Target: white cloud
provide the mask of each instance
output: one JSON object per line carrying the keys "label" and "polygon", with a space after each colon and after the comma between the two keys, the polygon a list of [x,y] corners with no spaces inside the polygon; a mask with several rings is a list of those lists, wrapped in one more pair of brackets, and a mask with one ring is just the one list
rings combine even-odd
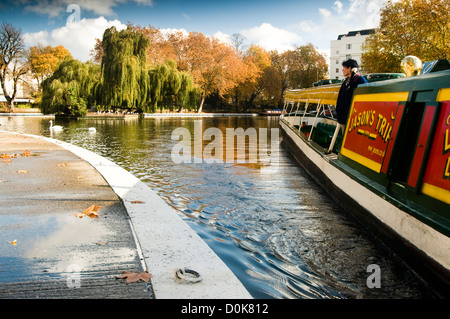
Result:
{"label": "white cloud", "polygon": [[49,45],[49,36],[48,31],[44,30],[41,31],[33,33],[25,33],[23,36],[24,41],[27,46],[33,46],[39,44],[45,46]]}
{"label": "white cloud", "polygon": [[335,1],[333,5],[333,9],[339,13],[343,12],[342,11],[343,6],[342,2],[338,1]]}
{"label": "white cloud", "polygon": [[95,45],[95,39],[97,38],[101,39],[105,30],[110,27],[114,26],[119,30],[125,29],[126,25],[117,20],[109,21],[102,17],[94,19],[82,19],[77,22],[69,22],[63,27],[55,29],[49,33],[46,31],[41,31],[33,33],[28,33],[24,34],[24,41],[27,46],[33,46],[38,44],[55,46],[62,45],[71,52],[72,56],[77,59],[84,62],[91,58],[90,53]]}
{"label": "white cloud", "polygon": [[212,36],[222,42],[227,44],[231,44],[232,43],[231,36],[220,31],[218,31]]}
{"label": "white cloud", "polygon": [[166,28],[164,29],[160,29],[160,32],[165,36],[169,35],[170,34],[176,33],[180,33],[185,37],[186,37],[190,34],[189,33],[186,29],[182,28],[183,29],[170,28]]}
{"label": "white cloud", "polygon": [[280,52],[291,49],[296,45],[300,44],[302,38],[297,34],[293,32],[283,29],[278,28],[273,26],[269,23],[262,23],[261,25],[248,29],[242,30],[240,33],[251,43],[258,45],[267,50],[276,50]]}
{"label": "white cloud", "polygon": [[319,8],[319,12],[323,18],[327,19],[328,18],[331,16],[331,12],[328,10],[323,8]]}
{"label": "white cloud", "polygon": [[302,35],[306,42],[311,42],[322,50],[329,50],[330,40],[336,40],[338,35],[347,33],[351,31],[363,29],[374,28],[378,26],[380,17],[379,13],[386,0],[347,0],[349,1],[335,0],[331,8],[318,8],[319,20],[302,20],[290,26],[289,29]]}

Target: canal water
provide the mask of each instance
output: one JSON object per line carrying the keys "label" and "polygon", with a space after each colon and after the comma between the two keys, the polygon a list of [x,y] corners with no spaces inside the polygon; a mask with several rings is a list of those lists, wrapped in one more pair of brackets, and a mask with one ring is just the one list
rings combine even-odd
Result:
{"label": "canal water", "polygon": [[[298,166],[277,135],[278,117],[249,117],[180,118],[108,119],[86,119],[54,123],[65,127],[61,134],[50,133],[49,118],[33,117],[0,117],[0,129],[48,136],[83,147],[111,160],[132,173],[160,195],[205,241],[239,278],[254,298],[429,298],[434,296],[409,269],[374,238],[354,219],[338,207],[331,197]],[[227,128],[237,132],[237,128],[256,133],[258,138],[266,136],[269,152],[265,152],[266,160],[252,161],[249,155],[242,163],[225,158],[227,148],[233,148],[234,154],[251,150],[252,144],[249,138],[246,144],[226,143]],[[179,148],[190,144],[193,156],[182,162],[173,159],[180,154],[186,155],[189,147]],[[211,163],[211,157],[216,158],[222,151],[225,161]],[[370,264],[379,267],[379,282],[375,277]],[[204,152],[194,154],[199,142],[199,136]],[[217,133],[212,138],[205,138],[205,131]],[[183,145],[175,132],[184,132]],[[88,127],[96,127],[96,133],[89,132]],[[200,126],[202,135],[197,134]]]}

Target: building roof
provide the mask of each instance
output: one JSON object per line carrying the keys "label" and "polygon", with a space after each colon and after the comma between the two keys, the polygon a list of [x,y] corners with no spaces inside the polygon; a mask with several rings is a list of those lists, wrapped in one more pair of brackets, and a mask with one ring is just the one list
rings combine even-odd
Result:
{"label": "building roof", "polygon": [[361,30],[351,31],[346,34],[342,34],[338,36],[337,40],[341,40],[344,37],[348,37],[355,36],[358,34],[363,35],[367,35],[375,33],[375,29],[365,29]]}

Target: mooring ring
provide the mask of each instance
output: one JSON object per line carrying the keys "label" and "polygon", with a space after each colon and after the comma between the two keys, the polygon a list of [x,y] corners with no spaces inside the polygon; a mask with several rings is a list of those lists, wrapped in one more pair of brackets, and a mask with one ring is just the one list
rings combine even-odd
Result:
{"label": "mooring ring", "polygon": [[202,279],[199,273],[198,272],[191,269],[184,268],[180,268],[175,270],[175,275],[176,279],[177,279],[188,282],[195,283],[200,282]]}

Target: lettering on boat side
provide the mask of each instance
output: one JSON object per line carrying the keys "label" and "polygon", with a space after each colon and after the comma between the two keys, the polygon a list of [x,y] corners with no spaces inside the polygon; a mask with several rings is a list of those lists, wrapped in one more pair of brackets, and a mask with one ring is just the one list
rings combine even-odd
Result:
{"label": "lettering on boat side", "polygon": [[[252,127],[246,129],[240,128],[218,128],[210,127],[203,131],[202,125],[202,121],[198,120],[194,122],[193,135],[188,128],[180,127],[172,131],[171,140],[180,141],[173,146],[171,156],[173,162],[178,164],[183,163],[208,163],[206,164],[219,163],[257,164],[263,166],[278,167],[279,157],[279,128],[271,128],[270,135],[267,128],[259,128],[259,131]],[[270,148],[268,145],[269,134],[270,136]]]}
{"label": "lettering on boat side", "polygon": [[382,164],[385,158],[390,140],[396,137],[391,135],[394,127],[399,102],[362,101],[358,101],[353,104],[351,109],[341,152],[345,156],[377,172],[380,172]]}
{"label": "lettering on boat side", "polygon": [[[377,139],[377,135],[380,136],[383,142],[386,143],[389,139],[391,135],[392,127],[395,117],[392,112],[390,116],[386,116],[380,113],[379,114],[374,110],[363,110],[359,112],[355,109],[354,111],[355,115],[350,119],[348,131],[349,133],[355,129],[357,129],[358,134],[364,135],[373,140]],[[373,125],[374,129],[369,130]],[[367,130],[362,128],[367,127]]]}
{"label": "lettering on boat side", "polygon": [[440,114],[438,118],[435,133],[432,139],[431,148],[428,159],[428,164],[426,168],[423,180],[422,192],[427,195],[437,199],[445,203],[450,204],[450,199],[449,195],[450,189],[450,100],[442,102]]}
{"label": "lettering on boat side", "polygon": [[[449,138],[450,132],[450,114],[449,114],[446,121],[446,127],[444,135],[443,155],[445,156],[446,154],[450,152],[450,142]],[[449,179],[450,177],[450,157],[447,157],[444,171],[443,176],[444,179]]]}
{"label": "lettering on boat side", "polygon": [[380,267],[376,264],[370,264],[367,268],[367,273],[371,273],[368,277],[366,281],[367,287],[371,289],[376,288],[381,288],[381,271]]}

